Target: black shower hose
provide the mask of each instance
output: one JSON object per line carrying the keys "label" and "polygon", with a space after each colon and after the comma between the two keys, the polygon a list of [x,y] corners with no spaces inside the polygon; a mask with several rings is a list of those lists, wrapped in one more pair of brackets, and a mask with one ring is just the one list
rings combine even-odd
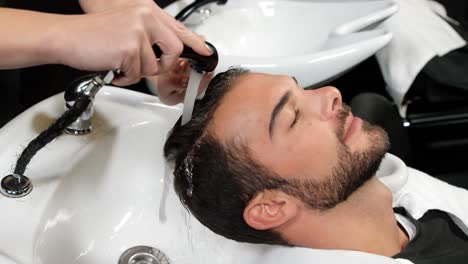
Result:
{"label": "black shower hose", "polygon": [[23,175],[28,165],[37,152],[53,140],[61,135],[67,127],[77,120],[80,116],[86,109],[92,101],[91,97],[81,94],[75,101],[72,107],[70,108],[60,117],[48,128],[44,131],[39,134],[36,138],[31,141],[23,151],[18,159],[14,170],[14,174]]}

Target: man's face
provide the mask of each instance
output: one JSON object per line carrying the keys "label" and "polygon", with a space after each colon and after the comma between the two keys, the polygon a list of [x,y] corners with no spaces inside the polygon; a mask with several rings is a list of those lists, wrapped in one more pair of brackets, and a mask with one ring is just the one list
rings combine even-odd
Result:
{"label": "man's face", "polygon": [[322,209],[331,208],[345,199],[375,173],[381,158],[389,147],[385,132],[379,128],[373,127],[352,115],[347,106],[343,105],[340,93],[336,88],[328,87],[315,90],[302,90],[292,77],[284,76],[257,74],[247,74],[238,80],[215,113],[211,129],[221,141],[238,140],[250,148],[254,159],[267,168],[286,179],[302,183],[297,186],[299,198],[310,207]]}

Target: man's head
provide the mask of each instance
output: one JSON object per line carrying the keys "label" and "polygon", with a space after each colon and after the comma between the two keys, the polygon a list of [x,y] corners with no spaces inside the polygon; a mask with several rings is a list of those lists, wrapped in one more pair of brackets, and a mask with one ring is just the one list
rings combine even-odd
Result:
{"label": "man's head", "polygon": [[374,175],[389,145],[385,132],[379,128],[371,126],[352,115],[349,108],[343,104],[338,90],[332,87],[310,90],[302,90],[292,77],[251,73],[240,69],[232,69],[215,77],[210,84],[203,100],[197,103],[191,122],[182,127],[177,123],[166,142],[165,157],[175,163],[175,188],[182,201],[201,222],[215,232],[232,239],[245,242],[275,244],[290,244],[282,235],[282,227],[292,221],[302,210],[330,211],[345,200]]}

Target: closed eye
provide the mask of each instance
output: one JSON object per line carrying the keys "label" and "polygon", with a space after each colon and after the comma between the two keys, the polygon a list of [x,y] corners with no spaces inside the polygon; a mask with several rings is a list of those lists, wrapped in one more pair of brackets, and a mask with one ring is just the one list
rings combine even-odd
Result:
{"label": "closed eye", "polygon": [[295,117],[292,123],[291,124],[290,128],[293,128],[297,122],[300,116],[300,112],[299,110],[295,110]]}

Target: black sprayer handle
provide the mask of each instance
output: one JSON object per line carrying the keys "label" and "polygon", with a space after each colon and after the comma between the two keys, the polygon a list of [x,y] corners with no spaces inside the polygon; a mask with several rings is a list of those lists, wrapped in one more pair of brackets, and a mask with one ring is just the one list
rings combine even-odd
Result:
{"label": "black sprayer handle", "polygon": [[[205,41],[206,45],[214,52],[209,56],[204,56],[197,53],[191,48],[185,45],[184,46],[182,54],[179,57],[187,59],[191,62],[191,67],[196,70],[202,72],[212,72],[216,68],[219,59],[217,49],[210,43]],[[153,50],[156,56],[160,58],[163,52],[157,44],[153,45]]]}

